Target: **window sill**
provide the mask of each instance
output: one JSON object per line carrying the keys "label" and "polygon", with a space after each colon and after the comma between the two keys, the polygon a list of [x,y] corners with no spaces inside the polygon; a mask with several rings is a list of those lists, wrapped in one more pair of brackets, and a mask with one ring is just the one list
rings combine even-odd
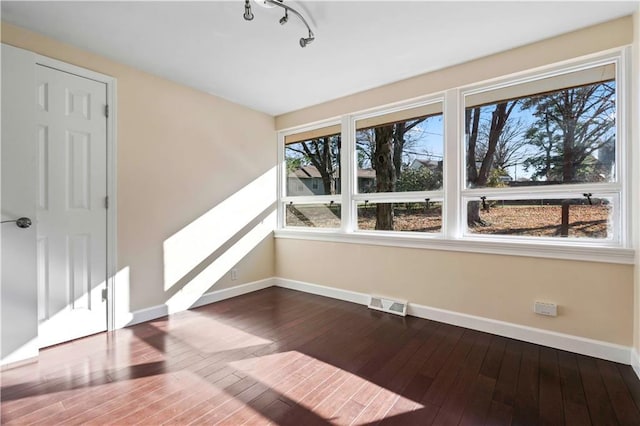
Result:
{"label": "window sill", "polygon": [[634,249],[616,247],[537,243],[517,241],[489,241],[471,238],[459,239],[443,239],[430,236],[414,235],[401,235],[391,234],[377,235],[362,232],[350,233],[322,230],[300,230],[283,229],[275,231],[275,238],[346,243],[440,250],[450,251],[505,255],[571,260],[623,264],[635,264],[635,253]]}

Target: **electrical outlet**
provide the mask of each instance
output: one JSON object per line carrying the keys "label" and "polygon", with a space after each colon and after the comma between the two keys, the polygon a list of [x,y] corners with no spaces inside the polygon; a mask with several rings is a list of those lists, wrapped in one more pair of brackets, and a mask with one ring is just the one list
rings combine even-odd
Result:
{"label": "electrical outlet", "polygon": [[238,279],[238,269],[234,268],[235,269],[231,269],[231,280],[235,280],[234,281]]}
{"label": "electrical outlet", "polygon": [[544,302],[536,301],[534,304],[534,312],[540,315],[556,317],[557,315],[557,304],[553,303]]}

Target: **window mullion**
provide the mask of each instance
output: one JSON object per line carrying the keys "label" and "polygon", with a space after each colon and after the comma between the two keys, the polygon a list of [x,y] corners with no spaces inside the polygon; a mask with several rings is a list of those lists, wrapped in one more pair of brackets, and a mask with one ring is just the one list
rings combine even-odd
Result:
{"label": "window mullion", "polygon": [[443,171],[444,175],[443,184],[444,193],[443,214],[443,229],[444,237],[448,239],[456,239],[462,236],[460,208],[461,204],[460,197],[460,185],[464,162],[462,147],[464,143],[460,126],[464,121],[460,119],[464,113],[460,99],[460,92],[456,89],[446,91],[444,102],[444,154]]}
{"label": "window mullion", "polygon": [[635,151],[628,145],[632,140],[630,135],[631,127],[631,100],[627,98],[630,92],[632,71],[632,61],[629,60],[631,47],[626,47],[618,60],[616,81],[618,90],[616,98],[616,109],[617,113],[616,122],[616,133],[619,139],[616,154],[616,173],[617,181],[621,183],[621,193],[618,230],[620,235],[620,242],[623,247],[632,247],[632,242],[629,238],[630,235],[637,234],[637,230],[633,229],[632,216],[633,212],[632,205],[633,196],[631,190],[638,191],[634,187],[638,182],[632,179],[633,161],[634,156],[627,154]]}
{"label": "window mullion", "polygon": [[[277,183],[277,199],[282,200],[285,194],[286,174],[284,139],[284,135],[281,131],[277,136],[277,171],[276,169],[277,177],[276,179]],[[277,202],[277,228],[282,229],[285,224],[285,211],[282,202]]]}
{"label": "window mullion", "polygon": [[351,199],[355,191],[354,179],[356,179],[355,150],[355,134],[353,121],[351,116],[342,116],[341,123],[341,196],[342,203],[341,216],[341,232],[348,233],[354,231],[355,205]]}

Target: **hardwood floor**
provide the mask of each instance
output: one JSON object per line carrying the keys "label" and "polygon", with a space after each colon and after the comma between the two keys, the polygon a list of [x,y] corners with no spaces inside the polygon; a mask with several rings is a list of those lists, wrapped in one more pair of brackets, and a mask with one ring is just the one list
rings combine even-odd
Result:
{"label": "hardwood floor", "polygon": [[431,321],[409,317],[401,318],[372,311],[362,306],[279,288],[268,289],[117,331],[95,335],[40,351],[39,362],[2,372],[1,424],[176,424],[263,424],[306,425],[337,424],[458,425],[590,425],[640,425],[640,382],[630,367],[623,365]]}

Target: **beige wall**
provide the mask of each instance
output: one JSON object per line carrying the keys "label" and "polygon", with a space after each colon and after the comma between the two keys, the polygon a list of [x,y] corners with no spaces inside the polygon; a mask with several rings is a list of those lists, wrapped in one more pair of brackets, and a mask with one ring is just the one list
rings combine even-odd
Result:
{"label": "beige wall", "polygon": [[[286,239],[276,239],[276,274],[280,277],[366,293],[376,293],[406,299],[414,303],[629,346],[634,344],[634,273],[638,281],[638,273],[632,265],[625,265],[427,250]],[[302,110],[276,117],[276,128],[282,129],[400,101],[513,73],[633,43],[633,20],[627,17],[467,63],[406,80]],[[532,313],[533,300],[551,301],[559,304],[559,316],[555,318],[541,317]]]}
{"label": "beige wall", "polygon": [[271,211],[275,209],[275,194],[272,200],[262,198],[254,203],[246,203],[244,212],[252,212],[237,232],[221,241],[209,245],[211,252],[203,252],[207,247],[197,248],[204,263],[182,267],[181,273],[188,276],[175,284],[165,282],[165,265],[174,261],[166,258],[165,242],[197,219],[214,215],[216,220],[207,220],[191,241],[183,239],[180,250],[196,250],[199,241],[213,241],[224,233],[226,224],[221,219],[234,217],[240,201],[235,195],[259,177],[260,192],[272,191],[275,186],[275,173],[269,173],[276,164],[275,134],[273,117],[197,91],[11,25],[2,23],[2,42],[117,78],[117,135],[118,267],[125,279],[118,282],[118,286],[128,283],[129,291],[119,287],[120,297],[127,296],[131,311],[165,303],[187,285],[194,270],[215,264],[220,258],[225,260],[206,287],[211,287],[220,278],[220,285],[228,287],[231,283],[224,273],[237,262],[239,270],[237,284],[274,276],[274,250],[271,234],[250,241],[256,249],[232,250],[233,246]]}

